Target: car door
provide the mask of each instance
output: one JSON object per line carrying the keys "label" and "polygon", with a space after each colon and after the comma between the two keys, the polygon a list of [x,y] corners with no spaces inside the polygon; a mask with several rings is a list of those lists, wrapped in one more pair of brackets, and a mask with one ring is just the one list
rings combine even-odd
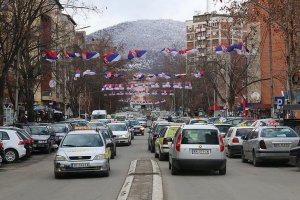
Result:
{"label": "car door", "polygon": [[157,151],[158,152],[161,147],[161,146],[163,142],[164,136],[167,129],[167,127],[163,127],[160,131],[158,135],[158,139],[156,139],[155,143],[155,147]]}
{"label": "car door", "polygon": [[54,129],[52,127],[48,127],[48,129],[50,136],[50,141],[51,145],[54,145],[56,141],[56,139],[55,134],[56,136]]}
{"label": "car door", "polygon": [[246,159],[247,158],[248,160],[249,156],[249,152],[250,146],[249,148],[250,140],[251,136],[252,138],[253,131],[253,129],[246,137],[244,141],[243,142],[243,151]]}
{"label": "car door", "polygon": [[227,147],[228,149],[228,144],[230,140],[232,134],[234,130],[234,129],[232,126],[228,131],[226,135],[225,134],[224,143],[225,147],[228,151]]}
{"label": "car door", "polygon": [[247,148],[248,158],[252,158],[252,150],[256,148],[255,147],[257,142],[258,133],[258,129],[254,129],[252,132],[252,133],[249,139],[248,140],[248,146]]}

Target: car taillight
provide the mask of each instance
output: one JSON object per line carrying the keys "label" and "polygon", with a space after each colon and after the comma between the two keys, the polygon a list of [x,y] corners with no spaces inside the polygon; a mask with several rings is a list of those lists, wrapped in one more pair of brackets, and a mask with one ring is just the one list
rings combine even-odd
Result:
{"label": "car taillight", "polygon": [[220,152],[223,152],[225,149],[225,147],[223,139],[221,135],[219,135],[220,148]]}
{"label": "car taillight", "polygon": [[22,140],[20,140],[18,144],[19,145],[24,145],[24,141]]}
{"label": "car taillight", "polygon": [[261,140],[259,143],[259,147],[262,149],[267,149],[266,145],[264,141],[265,140]]}
{"label": "car taillight", "polygon": [[168,139],[166,138],[163,139],[163,143],[164,145],[168,144]]}
{"label": "car taillight", "polygon": [[30,139],[30,143],[32,146],[33,142],[33,139]]}
{"label": "car taillight", "polygon": [[1,140],[0,145],[0,150],[3,149],[3,144]]}
{"label": "car taillight", "polygon": [[239,138],[234,137],[232,140],[232,143],[239,143]]}
{"label": "car taillight", "polygon": [[28,139],[25,139],[25,143],[30,144],[30,139],[26,138]]}
{"label": "car taillight", "polygon": [[176,145],[175,143],[176,146],[175,147],[178,152],[180,152],[180,146],[182,135],[183,134],[179,134],[176,140]]}

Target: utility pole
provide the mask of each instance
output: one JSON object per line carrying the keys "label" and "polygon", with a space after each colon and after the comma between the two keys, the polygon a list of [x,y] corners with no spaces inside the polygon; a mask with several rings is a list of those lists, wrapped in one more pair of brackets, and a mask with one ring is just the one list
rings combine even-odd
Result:
{"label": "utility pole", "polygon": [[14,122],[18,122],[19,110],[18,103],[19,105],[19,98],[18,100],[19,96],[19,77],[20,61],[20,47],[18,51],[17,62],[16,78],[16,90],[15,105],[15,111],[14,118],[15,118]]}
{"label": "utility pole", "polygon": [[274,88],[273,71],[273,63],[272,46],[272,34],[271,17],[271,13],[270,4],[271,4],[270,0],[268,0],[268,12],[269,10],[268,16],[268,32],[269,44],[268,42],[269,48],[269,58],[270,76],[270,95],[271,113],[271,117],[275,116],[274,115],[274,107],[273,109],[274,101]]}

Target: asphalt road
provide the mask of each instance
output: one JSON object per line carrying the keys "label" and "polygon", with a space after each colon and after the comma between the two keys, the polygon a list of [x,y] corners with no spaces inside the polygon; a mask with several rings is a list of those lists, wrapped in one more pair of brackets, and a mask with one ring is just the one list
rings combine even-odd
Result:
{"label": "asphalt road", "polygon": [[[137,159],[154,159],[154,155],[147,151],[147,134],[144,136],[136,136],[130,147],[125,146],[117,148],[117,158],[111,161],[111,172],[109,177],[81,176],[72,176],[65,179],[55,180],[53,174],[53,160],[54,154],[49,155],[43,154],[34,155],[31,159],[10,165],[4,165],[0,170],[0,200],[51,200],[55,199],[68,200],[111,200],[116,199],[124,181],[131,161]],[[251,200],[255,199],[274,200],[298,200],[300,196],[299,184],[300,180],[300,175],[298,168],[287,165],[271,164],[256,168],[249,164],[242,163],[238,157],[234,159],[228,159],[227,172],[226,176],[220,176],[213,172],[185,172],[181,175],[173,176],[170,174],[167,161],[158,161],[163,177],[164,196],[166,200],[214,200],[218,199],[227,200]]]}

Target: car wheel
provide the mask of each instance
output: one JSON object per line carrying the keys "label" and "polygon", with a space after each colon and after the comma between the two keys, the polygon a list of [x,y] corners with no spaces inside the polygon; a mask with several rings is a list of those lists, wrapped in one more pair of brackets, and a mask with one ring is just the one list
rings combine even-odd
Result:
{"label": "car wheel", "polygon": [[179,173],[177,168],[172,164],[171,165],[171,174],[174,175],[178,175],[178,173]]}
{"label": "car wheel", "polygon": [[159,154],[157,152],[156,154],[156,149],[155,152],[155,158],[159,158]]}
{"label": "car wheel", "polygon": [[118,155],[117,154],[117,151],[115,147],[114,156]]}
{"label": "car wheel", "polygon": [[154,153],[155,151],[154,147],[153,146],[149,147],[151,148],[151,153]]}
{"label": "car wheel", "polygon": [[109,170],[108,170],[104,172],[102,174],[103,177],[109,177]]}
{"label": "car wheel", "polygon": [[241,150],[241,160],[244,164],[245,163],[249,160],[245,159],[245,155],[243,150]]}
{"label": "car wheel", "polygon": [[299,173],[300,171],[300,157],[298,157],[298,161]]}
{"label": "car wheel", "polygon": [[16,150],[12,149],[9,149],[5,150],[5,161],[8,163],[12,163],[18,160],[19,158],[18,152]]}
{"label": "car wheel", "polygon": [[253,166],[257,167],[260,166],[260,162],[258,160],[254,151],[253,151],[252,155],[253,153]]}
{"label": "car wheel", "polygon": [[228,155],[227,153],[228,158],[232,158],[233,156],[232,152],[228,147]]}
{"label": "car wheel", "polygon": [[115,154],[111,149],[111,157],[109,158],[114,159],[115,155]]}
{"label": "car wheel", "polygon": [[226,173],[226,166],[224,168],[220,169],[219,170],[219,175],[225,175]]}
{"label": "car wheel", "polygon": [[55,179],[59,179],[63,178],[63,174],[61,173],[54,172],[54,175]]}
{"label": "car wheel", "polygon": [[169,165],[169,170],[171,170],[171,165],[170,161],[168,161]]}

